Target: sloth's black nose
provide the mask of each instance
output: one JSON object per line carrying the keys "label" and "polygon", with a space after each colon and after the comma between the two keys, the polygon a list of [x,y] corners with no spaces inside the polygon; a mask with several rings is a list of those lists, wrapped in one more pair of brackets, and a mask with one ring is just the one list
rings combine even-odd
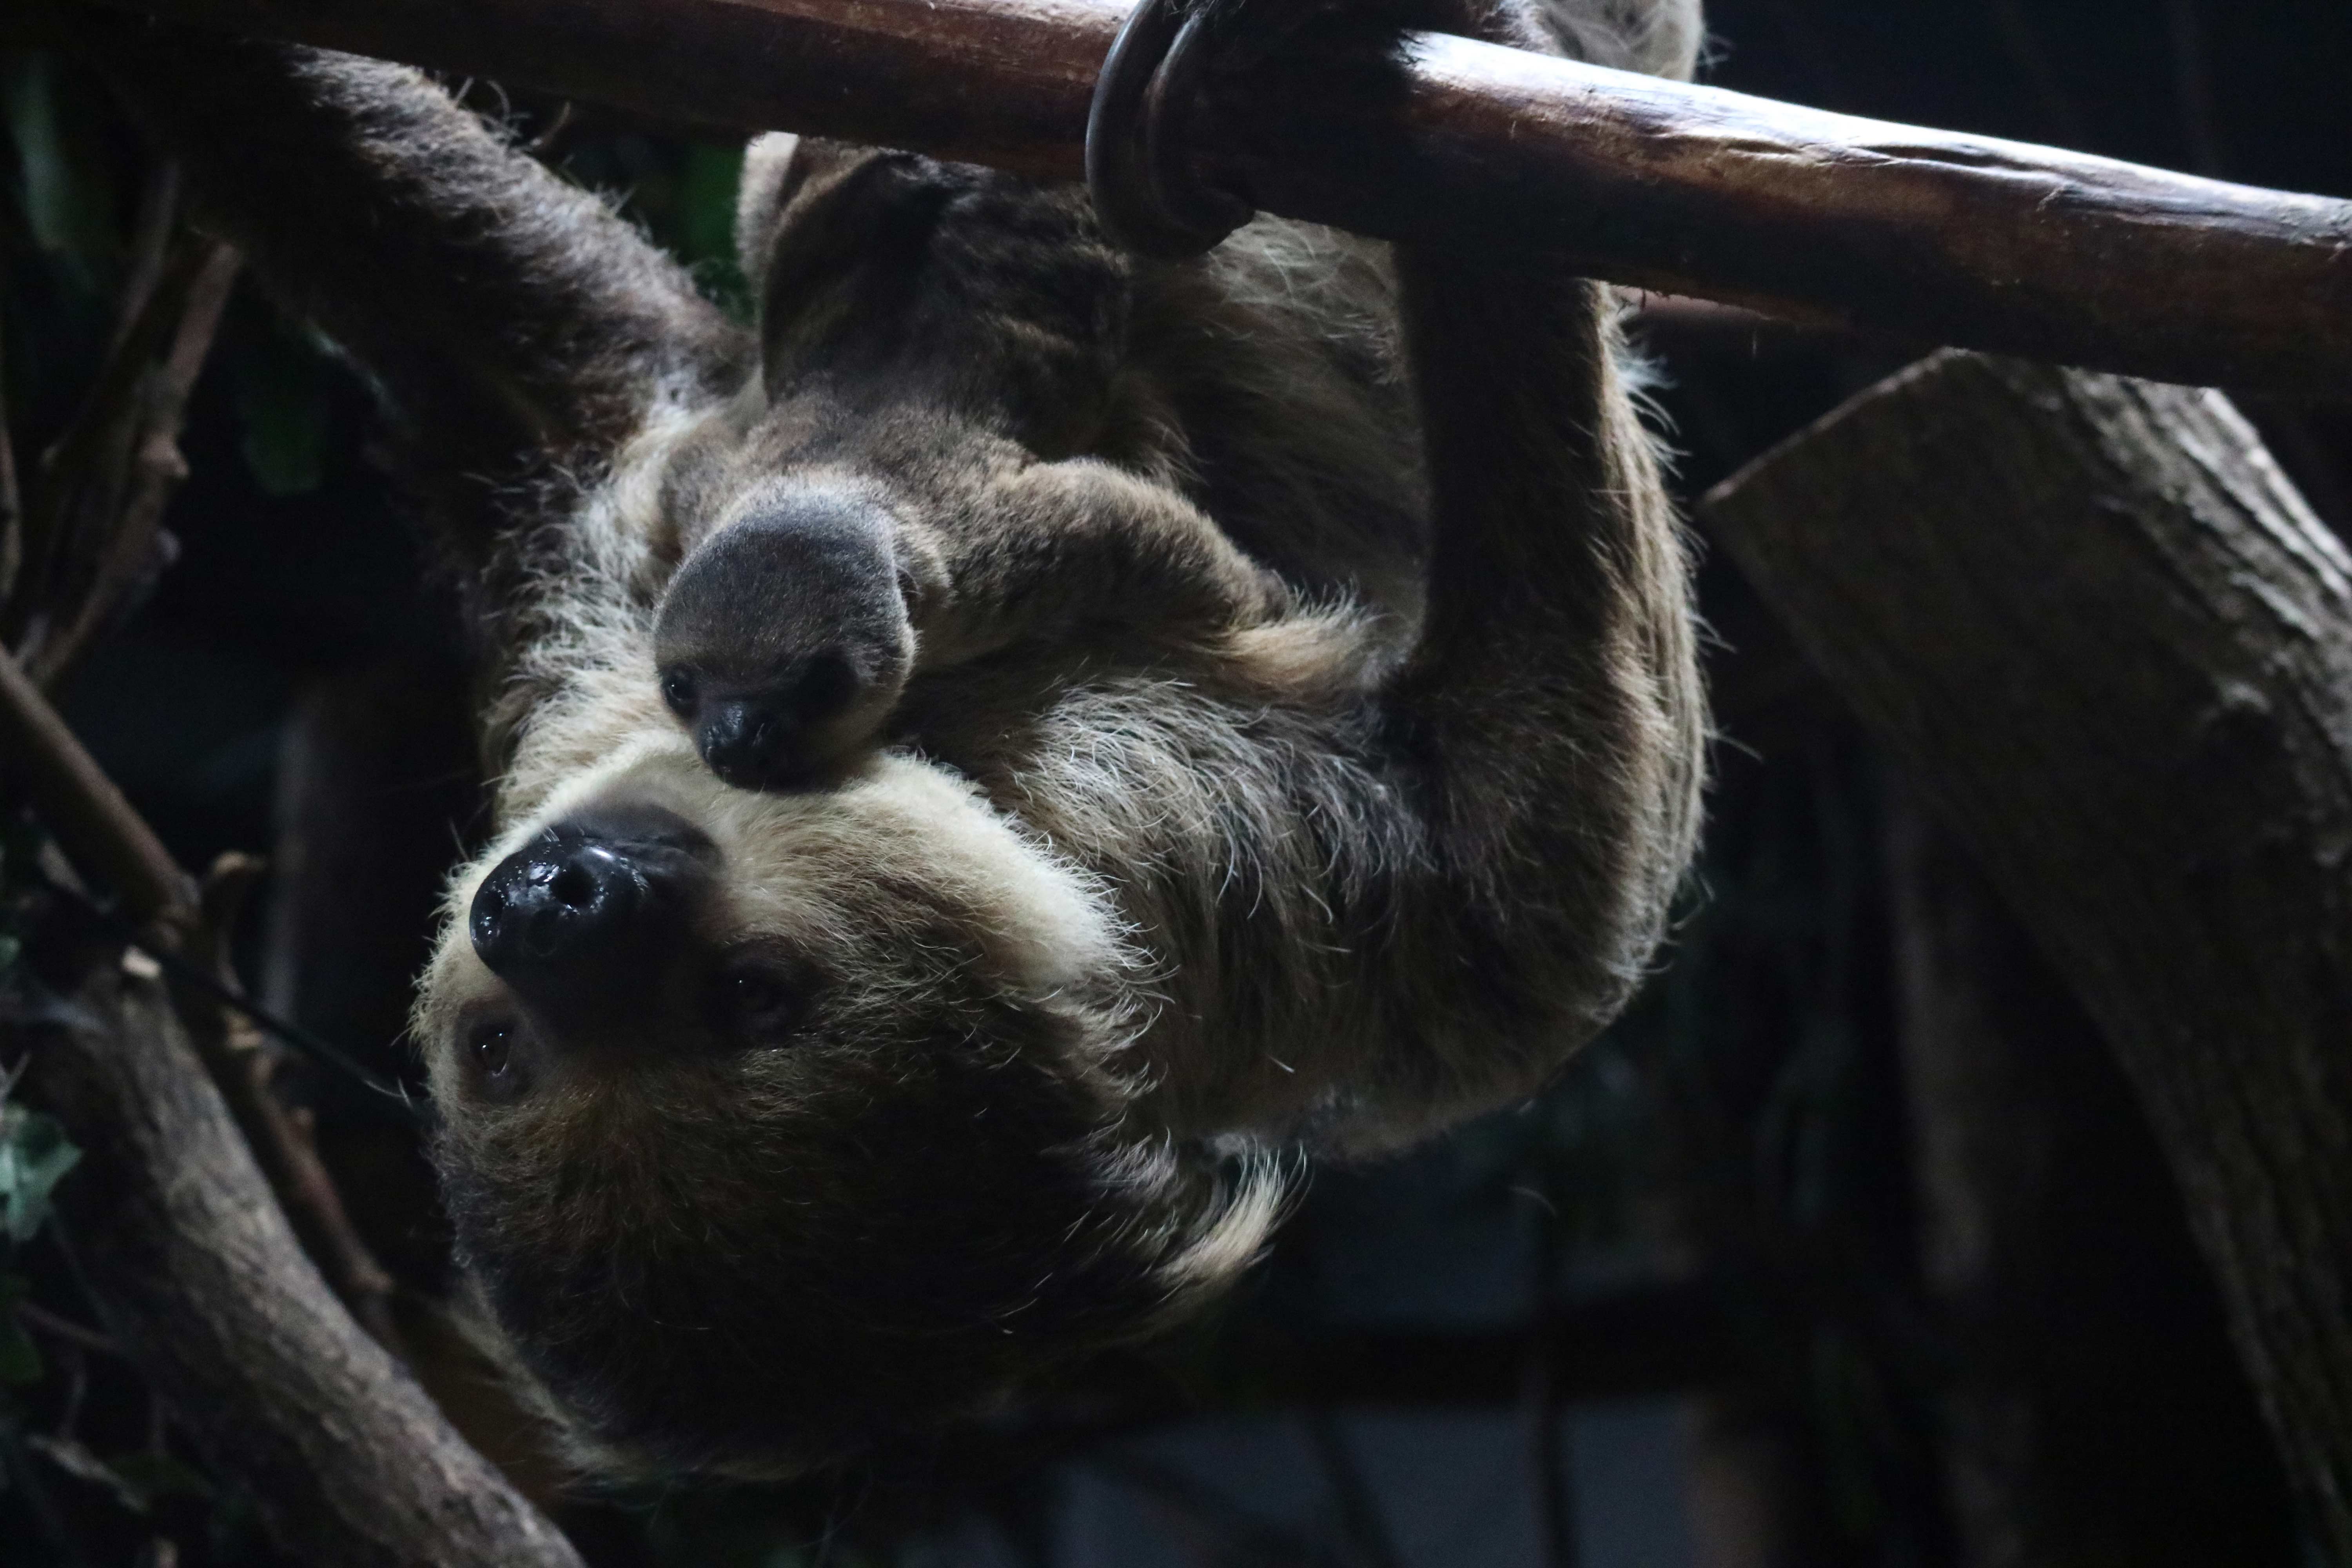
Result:
{"label": "sloth's black nose", "polygon": [[531,1004],[558,1008],[588,1001],[610,1002],[627,991],[647,989],[656,981],[667,944],[683,930],[687,904],[703,875],[709,842],[682,820],[659,812],[660,822],[638,822],[642,810],[620,824],[585,818],[560,824],[500,862],[478,889],[469,910],[469,936],[480,959]]}

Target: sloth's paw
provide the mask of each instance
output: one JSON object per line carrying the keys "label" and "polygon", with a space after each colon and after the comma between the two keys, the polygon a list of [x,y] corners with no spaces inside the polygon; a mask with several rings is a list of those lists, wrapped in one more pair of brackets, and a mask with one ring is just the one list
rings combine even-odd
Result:
{"label": "sloth's paw", "polygon": [[727,784],[750,789],[785,790],[819,785],[870,747],[905,687],[915,647],[891,514],[877,502],[856,492],[795,488],[764,495],[704,540],[671,579],[656,627],[656,657],[663,700],[693,736],[702,760]]}

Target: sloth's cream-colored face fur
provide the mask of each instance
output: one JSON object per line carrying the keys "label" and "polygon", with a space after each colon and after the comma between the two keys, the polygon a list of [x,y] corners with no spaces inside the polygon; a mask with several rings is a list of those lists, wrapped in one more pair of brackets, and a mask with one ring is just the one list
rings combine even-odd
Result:
{"label": "sloth's cream-colored face fur", "polygon": [[[1185,1199],[1187,1177],[1163,1145],[1118,1137],[1119,1052],[1135,1027],[1129,960],[1101,892],[1000,816],[950,773],[885,752],[824,793],[761,795],[719,784],[680,735],[647,735],[556,795],[456,879],[445,937],[426,975],[416,1019],[443,1125],[436,1147],[465,1266],[494,1337],[588,1461],[604,1471],[700,1467],[758,1474],[786,1469],[981,1400],[1045,1346],[1084,1347],[1178,1306],[1194,1277],[1229,1272],[1215,1235],[1227,1229],[1244,1256],[1265,1219]],[[478,894],[502,866],[586,841],[601,855],[665,857],[673,894],[577,981],[503,979],[480,955]]]}

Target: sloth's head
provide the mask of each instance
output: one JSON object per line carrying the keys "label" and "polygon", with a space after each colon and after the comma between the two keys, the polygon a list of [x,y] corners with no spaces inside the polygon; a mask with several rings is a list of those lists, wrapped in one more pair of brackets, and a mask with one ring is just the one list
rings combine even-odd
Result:
{"label": "sloth's head", "polygon": [[938,769],[886,753],[830,791],[779,795],[732,790],[712,779],[680,736],[650,740],[580,781],[457,879],[448,930],[426,977],[417,1019],[443,1122],[436,1152],[466,1271],[497,1336],[588,1464],[605,1470],[783,1473],[981,1405],[1026,1371],[1147,1331],[1245,1264],[1270,1224],[1274,1187],[1261,1175],[1222,1192],[1159,1141],[1124,1128],[1120,1052],[1134,1030],[1129,960],[1099,891]]}

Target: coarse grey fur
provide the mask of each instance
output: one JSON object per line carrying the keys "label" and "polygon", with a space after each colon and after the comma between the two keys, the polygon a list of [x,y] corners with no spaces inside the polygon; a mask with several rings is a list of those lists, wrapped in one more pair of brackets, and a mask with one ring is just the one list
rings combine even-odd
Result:
{"label": "coarse grey fur", "polygon": [[[1530,256],[1403,250],[1264,217],[1196,263],[1139,263],[1103,241],[1082,193],[896,153],[763,137],[746,162],[739,240],[761,300],[756,334],[729,325],[640,237],[399,68],[91,16],[85,26],[229,232],[382,383],[408,477],[478,600],[491,673],[484,742],[498,769],[496,844],[452,879],[448,923],[415,1015],[443,1121],[437,1159],[486,1331],[583,1464],[604,1472],[779,1473],[980,1405],[1031,1370],[1154,1330],[1234,1279],[1281,1210],[1280,1149],[1379,1152],[1538,1088],[1622,1005],[1648,966],[1696,833],[1704,727],[1681,540],[1619,369],[1609,296]],[[492,972],[466,923],[486,879],[580,845],[687,866],[661,935],[580,1009]],[[1655,70],[1686,72],[1700,33],[1688,0],[1562,0],[1545,10],[1429,2],[1380,16]],[[773,704],[816,660],[849,671],[749,790],[705,767],[719,700]],[[1295,58],[1212,90],[1232,118],[1377,83],[1361,21],[1310,14],[1301,37],[1337,38],[1346,69]],[[766,570],[770,547],[815,552],[810,571]]]}

